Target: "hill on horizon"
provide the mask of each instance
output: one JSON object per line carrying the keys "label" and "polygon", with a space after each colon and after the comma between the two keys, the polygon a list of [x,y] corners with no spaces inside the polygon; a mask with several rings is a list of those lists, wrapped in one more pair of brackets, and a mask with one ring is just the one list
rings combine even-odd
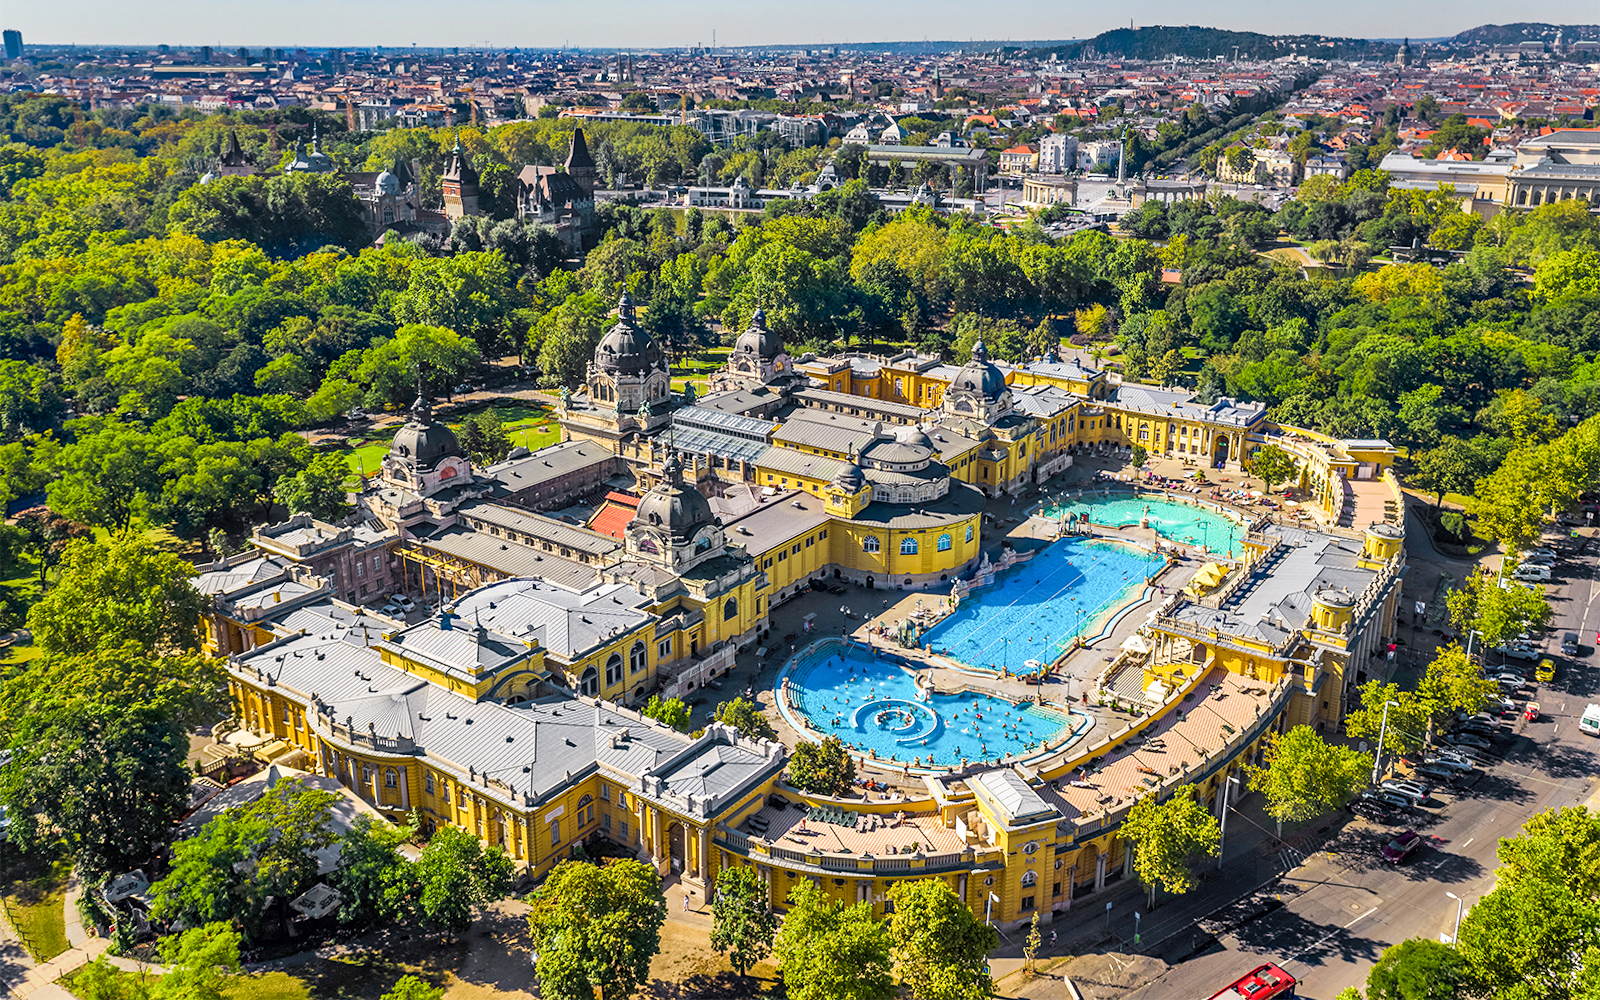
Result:
{"label": "hill on horizon", "polygon": [[1202,59],[1234,55],[1236,48],[1239,59],[1270,59],[1299,54],[1320,58],[1387,58],[1397,50],[1396,44],[1370,39],[1333,37],[1322,35],[1276,35],[1194,26],[1150,26],[1133,29],[1116,28],[1081,42],[1032,50],[1035,55],[1058,54],[1062,59],[1119,57],[1132,59],[1155,60],[1176,57]]}
{"label": "hill on horizon", "polygon": [[1539,40],[1548,42],[1553,41],[1557,32],[1561,32],[1565,41],[1584,40],[1600,40],[1600,25],[1558,25],[1535,22],[1520,22],[1503,25],[1485,24],[1459,33],[1449,39],[1449,43],[1464,45],[1500,45]]}

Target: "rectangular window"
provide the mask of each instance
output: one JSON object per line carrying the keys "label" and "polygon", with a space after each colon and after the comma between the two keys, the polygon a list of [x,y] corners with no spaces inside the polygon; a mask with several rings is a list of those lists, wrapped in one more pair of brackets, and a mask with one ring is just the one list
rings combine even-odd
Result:
{"label": "rectangular window", "polygon": [[625,820],[619,820],[619,836],[625,843],[627,840],[629,835],[628,824]]}
{"label": "rectangular window", "polygon": [[791,554],[799,554],[801,551],[801,545],[797,543],[793,545],[791,550]]}
{"label": "rectangular window", "polygon": [[821,539],[826,539],[828,536],[828,531],[825,529],[819,533],[818,538]]}
{"label": "rectangular window", "polygon": [[1021,904],[1021,910],[1025,911],[1032,910],[1034,907],[1035,897],[1031,895],[1022,897]]}
{"label": "rectangular window", "polygon": [[787,551],[780,551],[778,554],[777,559],[779,562],[786,561],[788,555]]}
{"label": "rectangular window", "polygon": [[608,834],[611,832],[612,826],[612,818],[609,812],[601,815],[601,829]]}
{"label": "rectangular window", "polygon": [[560,841],[560,828],[559,819],[551,822],[550,826],[551,838],[551,847],[559,845]]}
{"label": "rectangular window", "polygon": [[601,783],[599,791],[599,796],[602,801],[609,802],[611,797],[609,787],[606,783]]}
{"label": "rectangular window", "polygon": [[1062,894],[1062,887],[1060,882],[1058,882],[1053,884],[1053,897],[1060,897]]}
{"label": "rectangular window", "polygon": [[433,775],[430,773],[425,776],[425,789],[427,794],[431,795],[435,794],[435,780]]}
{"label": "rectangular window", "polygon": [[669,639],[661,641],[658,645],[658,659],[669,659],[672,649],[672,640]]}
{"label": "rectangular window", "polygon": [[805,540],[805,547],[812,547],[815,540],[813,536],[808,536]]}
{"label": "rectangular window", "polygon": [[626,809],[628,806],[628,800],[626,791],[618,790],[617,805],[621,808]]}
{"label": "rectangular window", "polygon": [[357,562],[356,567],[358,579],[364,579],[365,575],[365,562]]}

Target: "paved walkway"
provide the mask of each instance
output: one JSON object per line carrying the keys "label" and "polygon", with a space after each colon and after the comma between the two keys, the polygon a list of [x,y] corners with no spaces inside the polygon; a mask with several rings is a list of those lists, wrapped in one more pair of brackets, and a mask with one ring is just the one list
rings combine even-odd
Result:
{"label": "paved walkway", "polygon": [[93,936],[83,927],[77,904],[83,889],[74,876],[69,882],[64,895],[63,914],[69,949],[45,963],[36,963],[16,938],[11,928],[0,917],[0,983],[16,997],[27,997],[36,1000],[69,1000],[74,995],[56,982],[60,979],[105,954],[111,965],[122,970],[160,975],[167,971],[164,967],[127,958],[107,954],[110,944],[107,939]]}

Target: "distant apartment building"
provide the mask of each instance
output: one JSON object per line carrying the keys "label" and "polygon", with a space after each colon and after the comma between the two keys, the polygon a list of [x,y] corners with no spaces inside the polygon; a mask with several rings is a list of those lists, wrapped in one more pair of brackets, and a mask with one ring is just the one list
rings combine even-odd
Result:
{"label": "distant apartment building", "polygon": [[1038,169],[1041,173],[1061,174],[1073,171],[1077,166],[1079,143],[1075,137],[1069,135],[1053,133],[1041,137],[1038,143]]}
{"label": "distant apartment building", "polygon": [[3,31],[3,37],[5,57],[9,60],[16,60],[22,58],[23,52],[23,43],[20,31],[9,29]]}

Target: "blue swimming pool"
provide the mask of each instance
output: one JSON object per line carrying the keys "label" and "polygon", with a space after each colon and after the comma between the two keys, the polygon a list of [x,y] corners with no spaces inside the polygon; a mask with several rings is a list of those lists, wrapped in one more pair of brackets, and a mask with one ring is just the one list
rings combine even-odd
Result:
{"label": "blue swimming pool", "polygon": [[1149,523],[1163,538],[1188,545],[1205,545],[1211,551],[1239,558],[1242,551],[1242,530],[1237,521],[1211,510],[1157,499],[1097,497],[1070,501],[1063,505],[1051,504],[1042,512],[1043,516],[1054,519],[1060,517],[1063,510],[1087,519],[1093,524],[1111,527],[1137,526],[1145,516]]}
{"label": "blue swimming pool", "polygon": [[933,626],[923,637],[929,649],[981,669],[1026,674],[1029,659],[1048,665],[1067,648],[1075,634],[1092,633],[1096,621],[1125,601],[1164,565],[1164,559],[1117,542],[1069,536],[1053,543],[1029,560],[998,575],[994,584],[964,598],[957,610]]}
{"label": "blue swimming pool", "polygon": [[1087,718],[1027,704],[1018,705],[1003,697],[980,693],[919,695],[912,674],[894,658],[875,658],[871,652],[854,644],[843,646],[836,641],[808,650],[787,674],[789,704],[804,716],[809,728],[824,735],[835,735],[857,752],[873,751],[881,758],[933,767],[960,767],[963,761],[996,760],[1041,748],[1045,741],[1089,723]]}

